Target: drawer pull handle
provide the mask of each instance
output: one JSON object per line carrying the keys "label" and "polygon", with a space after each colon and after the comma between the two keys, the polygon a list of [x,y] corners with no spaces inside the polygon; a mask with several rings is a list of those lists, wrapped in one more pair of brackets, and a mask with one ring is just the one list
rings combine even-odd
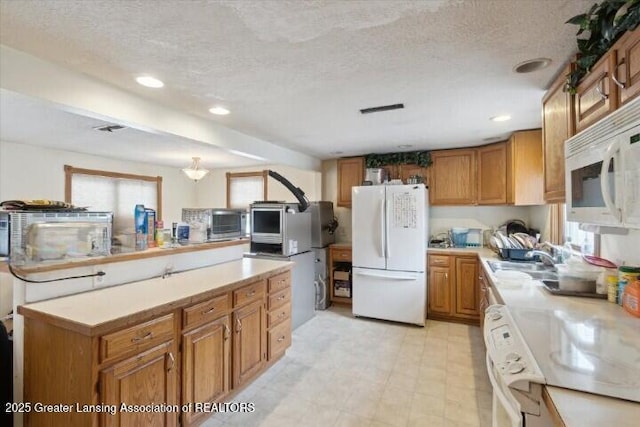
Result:
{"label": "drawer pull handle", "polygon": [[170,371],[174,368],[175,362],[175,358],[172,353],[173,352],[169,352],[168,355],[170,359],[171,363],[168,369],[168,371]]}
{"label": "drawer pull handle", "polygon": [[203,311],[202,310],[202,315],[204,315],[212,313],[215,309],[215,307],[211,307],[210,309]]}
{"label": "drawer pull handle", "polygon": [[282,336],[278,338],[277,341],[280,342],[284,341],[285,340],[285,336]]}
{"label": "drawer pull handle", "polygon": [[132,344],[133,343],[137,343],[142,341],[151,339],[153,336],[152,332],[151,331],[140,337],[135,337],[131,339]]}
{"label": "drawer pull handle", "polygon": [[237,318],[236,321],[237,326],[236,331],[237,332],[239,333],[242,329],[242,324],[239,318]]}
{"label": "drawer pull handle", "polygon": [[250,291],[252,292],[247,292],[246,295],[246,297],[251,297],[255,295],[256,293],[256,291],[254,290]]}
{"label": "drawer pull handle", "polygon": [[280,301],[284,300],[286,297],[286,295],[282,295],[278,297],[277,300]]}
{"label": "drawer pull handle", "polygon": [[281,312],[278,316],[278,318],[282,318],[285,317],[286,313],[287,312]]}

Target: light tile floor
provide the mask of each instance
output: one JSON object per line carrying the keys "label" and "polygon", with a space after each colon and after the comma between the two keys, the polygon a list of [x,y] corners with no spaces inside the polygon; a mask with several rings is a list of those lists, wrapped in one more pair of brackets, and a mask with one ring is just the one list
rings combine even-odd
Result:
{"label": "light tile floor", "polygon": [[360,318],[353,318],[349,308],[332,307],[326,311],[319,311],[314,318],[294,331],[292,345],[283,358],[234,398],[233,402],[254,402],[256,411],[249,413],[218,413],[204,423],[205,427],[230,426],[328,427],[367,426],[491,426],[491,388],[486,372],[481,332],[478,327],[428,320],[425,328]]}

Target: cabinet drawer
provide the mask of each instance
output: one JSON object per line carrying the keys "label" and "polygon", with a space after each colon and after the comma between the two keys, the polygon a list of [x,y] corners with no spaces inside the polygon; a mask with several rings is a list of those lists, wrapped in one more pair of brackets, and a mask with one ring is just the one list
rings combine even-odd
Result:
{"label": "cabinet drawer", "polygon": [[186,329],[198,325],[203,324],[209,321],[214,320],[220,316],[227,313],[231,306],[228,294],[225,294],[194,305],[183,310],[183,327]]}
{"label": "cabinet drawer", "polygon": [[288,319],[272,329],[268,333],[268,358],[271,359],[283,353],[291,344],[291,321]]}
{"label": "cabinet drawer", "polygon": [[262,280],[264,281],[255,282],[238,289],[233,292],[233,306],[238,307],[248,303],[252,301],[258,300],[263,298],[266,292],[266,281]]}
{"label": "cabinet drawer", "polygon": [[284,305],[268,312],[267,315],[267,328],[270,328],[284,321],[285,320],[290,319],[291,313],[291,305],[292,304],[288,303]]}
{"label": "cabinet drawer", "polygon": [[286,272],[281,274],[274,276],[268,279],[268,288],[269,292],[276,292],[291,286],[291,272]]}
{"label": "cabinet drawer", "polygon": [[269,296],[268,301],[268,310],[272,310],[290,301],[291,297],[290,289],[285,289]]}
{"label": "cabinet drawer", "polygon": [[450,257],[446,255],[429,255],[428,260],[429,265],[434,266],[442,266],[446,267],[450,265]]}
{"label": "cabinet drawer", "polygon": [[335,262],[351,262],[352,258],[352,250],[350,249],[333,249],[331,250],[332,260]]}
{"label": "cabinet drawer", "polygon": [[174,314],[168,314],[168,315],[113,333],[105,335],[100,337],[100,362],[121,356],[128,353],[141,351],[146,348],[159,344],[174,337]]}

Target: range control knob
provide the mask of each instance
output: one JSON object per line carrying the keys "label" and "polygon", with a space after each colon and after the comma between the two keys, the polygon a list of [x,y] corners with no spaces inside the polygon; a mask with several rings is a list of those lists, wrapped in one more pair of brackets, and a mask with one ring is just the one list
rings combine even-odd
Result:
{"label": "range control knob", "polygon": [[513,352],[506,355],[505,360],[508,363],[512,362],[516,362],[520,360],[521,358],[521,356],[517,353]]}
{"label": "range control knob", "polygon": [[507,371],[511,374],[517,374],[521,372],[525,369],[525,365],[523,362],[519,362],[515,361],[517,362],[512,362],[507,365]]}
{"label": "range control knob", "polygon": [[488,319],[495,321],[500,319],[503,317],[501,313],[498,311],[492,311],[488,313],[487,312],[487,316],[490,318]]}

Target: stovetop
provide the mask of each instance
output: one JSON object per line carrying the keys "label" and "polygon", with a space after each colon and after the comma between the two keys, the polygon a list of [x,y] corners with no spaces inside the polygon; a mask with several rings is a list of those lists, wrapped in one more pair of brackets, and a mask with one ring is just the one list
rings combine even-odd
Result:
{"label": "stovetop", "polygon": [[524,338],[544,375],[547,384],[560,387],[628,400],[640,402],[640,342],[638,338],[637,319],[629,318],[627,322],[616,319],[606,320],[593,316],[557,309],[509,308],[517,327]]}

